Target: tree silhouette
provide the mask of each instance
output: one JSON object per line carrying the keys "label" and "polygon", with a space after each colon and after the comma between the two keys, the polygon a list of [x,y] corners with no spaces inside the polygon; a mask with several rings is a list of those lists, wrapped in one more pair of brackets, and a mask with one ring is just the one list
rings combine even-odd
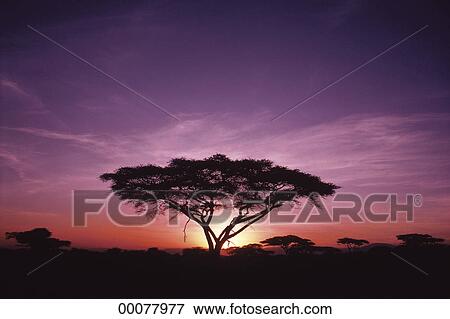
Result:
{"label": "tree silhouette", "polygon": [[444,239],[432,237],[431,235],[427,234],[420,234],[414,233],[412,234],[404,234],[398,235],[396,236],[398,240],[403,241],[402,245],[406,247],[416,248],[421,247],[432,246],[444,241]]}
{"label": "tree silhouette", "polygon": [[266,239],[260,242],[266,246],[280,246],[286,255],[289,251],[293,246],[297,246],[297,250],[302,247],[307,248],[305,247],[314,245],[314,243],[308,239],[306,239],[299,237],[295,235],[288,235],[284,236],[277,236]]}
{"label": "tree silhouette", "polygon": [[191,248],[186,248],[182,250],[182,255],[191,257],[204,256],[209,255],[207,250],[201,247],[193,247]]}
{"label": "tree silhouette", "polygon": [[294,255],[297,254],[311,253],[315,244],[315,243],[308,239],[301,239],[303,240],[297,242],[293,244],[289,247],[288,254]]}
{"label": "tree silhouette", "polygon": [[70,241],[61,240],[51,237],[51,233],[48,229],[44,228],[36,228],[30,231],[18,232],[6,232],[6,239],[15,239],[20,246],[28,247],[34,250],[54,250],[58,249],[62,247],[67,247],[71,245]]}
{"label": "tree silhouette", "polygon": [[123,249],[116,247],[112,247],[114,248],[110,248],[105,251],[105,253],[112,255],[119,255],[123,253],[124,251]]}
{"label": "tree silhouette", "polygon": [[349,252],[352,252],[353,251],[355,247],[359,247],[364,245],[369,244],[369,241],[362,239],[356,239],[350,238],[344,237],[346,238],[339,238],[337,241],[338,244],[346,245],[347,248]]}
{"label": "tree silhouette", "polygon": [[164,257],[169,256],[171,255],[167,252],[156,247],[151,247],[146,250],[146,254],[149,256],[156,257]]}
{"label": "tree silhouette", "polygon": [[[332,195],[338,187],[333,184],[324,182],[318,177],[293,169],[275,165],[270,160],[257,160],[253,159],[233,160],[221,154],[217,154],[202,160],[191,160],[183,158],[172,159],[166,167],[151,165],[120,168],[113,173],[107,173],[100,176],[103,181],[112,181],[111,188],[122,200],[129,200],[139,209],[145,208],[145,203],[153,207],[160,207],[162,203],[170,210],[178,214],[182,214],[202,227],[210,252],[219,255],[222,248],[226,242],[266,216],[273,210],[282,206],[285,201],[294,201],[307,196],[312,202],[317,194],[324,196]],[[221,232],[216,234],[211,228],[211,222],[218,212],[224,209],[232,209],[233,217],[229,223]],[[155,215],[159,210],[154,209],[147,211],[147,215]]]}
{"label": "tree silhouette", "polygon": [[273,251],[270,251],[263,249],[263,245],[253,243],[255,244],[251,244],[245,245],[241,247],[231,247],[226,249],[226,251],[229,255],[234,256],[257,256],[273,254]]}

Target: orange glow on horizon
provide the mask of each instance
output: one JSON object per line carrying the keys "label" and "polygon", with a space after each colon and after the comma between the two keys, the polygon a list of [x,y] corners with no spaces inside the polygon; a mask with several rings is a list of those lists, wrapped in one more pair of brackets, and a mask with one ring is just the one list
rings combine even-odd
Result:
{"label": "orange glow on horizon", "polygon": [[[0,214],[0,232],[29,230],[38,227],[46,227],[52,232],[54,237],[72,241],[72,247],[96,249],[103,249],[115,247],[126,249],[146,249],[150,247],[157,247],[161,249],[180,249],[194,247],[208,247],[203,232],[200,227],[191,221],[187,226],[186,241],[184,239],[183,228],[186,220],[182,216],[178,226],[168,226],[166,216],[162,215],[149,225],[141,227],[123,227],[115,225],[110,221],[104,211],[97,215],[89,215],[87,227],[72,227],[71,214],[64,214],[22,212],[16,213]],[[403,221],[396,223],[366,223],[312,224],[270,225],[266,223],[251,226],[225,244],[224,248],[231,246],[240,246],[252,243],[258,243],[262,240],[274,236],[291,234],[310,239],[320,246],[332,246],[339,247],[336,243],[337,238],[344,237],[351,237],[367,239],[372,243],[383,243],[399,244],[395,236],[404,233],[428,233],[448,240],[450,236],[450,223],[435,223],[429,214],[417,214],[417,223],[407,223]],[[11,240],[6,241],[2,235],[0,246],[12,246],[16,243]],[[212,226],[217,235],[224,226],[223,225]]]}

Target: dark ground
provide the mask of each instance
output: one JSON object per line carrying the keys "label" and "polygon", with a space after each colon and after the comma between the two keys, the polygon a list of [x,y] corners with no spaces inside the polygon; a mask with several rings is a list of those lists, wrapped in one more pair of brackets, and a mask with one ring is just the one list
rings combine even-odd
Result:
{"label": "dark ground", "polygon": [[207,256],[184,256],[131,251],[127,252],[96,252],[80,250],[67,251],[49,263],[27,276],[29,272],[59,252],[33,252],[26,250],[0,250],[0,297],[5,298],[450,298],[450,249],[446,247],[415,250],[396,248],[394,252],[429,274],[424,274],[395,256],[388,250],[371,251],[362,253],[323,255],[227,257],[216,258]]}

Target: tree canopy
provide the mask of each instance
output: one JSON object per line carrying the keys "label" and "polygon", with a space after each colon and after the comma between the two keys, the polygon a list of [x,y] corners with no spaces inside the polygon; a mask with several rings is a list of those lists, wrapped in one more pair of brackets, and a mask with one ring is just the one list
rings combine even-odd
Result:
{"label": "tree canopy", "polygon": [[[313,199],[317,194],[323,196],[333,195],[338,186],[331,183],[324,182],[318,177],[298,170],[276,165],[268,160],[245,159],[233,160],[222,154],[217,154],[201,160],[181,158],[173,158],[166,167],[151,164],[132,167],[122,167],[111,173],[106,173],[100,176],[101,180],[111,182],[111,189],[123,200],[128,200],[135,204],[138,209],[143,207],[145,203],[153,207],[161,207],[157,204],[163,203],[171,210],[184,215],[200,225],[203,229],[210,251],[219,254],[223,245],[233,237],[239,234],[252,224],[262,219],[275,209],[281,207],[285,201],[294,201],[302,197]],[[216,234],[210,227],[211,222],[219,210],[227,208],[223,201],[232,198],[231,206],[234,216],[229,223],[220,233]],[[159,212],[156,208],[146,211],[150,216]]]}
{"label": "tree canopy", "polygon": [[18,232],[6,232],[6,239],[15,239],[20,246],[28,247],[32,249],[39,250],[49,250],[58,249],[62,247],[67,247],[71,245],[70,241],[61,240],[51,237],[51,233],[48,229],[44,228],[36,228],[30,231]]}
{"label": "tree canopy", "polygon": [[263,249],[263,245],[254,243],[252,244],[248,244],[241,247],[231,247],[226,249],[226,251],[229,255],[234,256],[261,256],[273,254],[275,252]]}
{"label": "tree canopy", "polygon": [[337,241],[338,244],[341,244],[346,246],[351,253],[355,247],[359,247],[364,245],[369,244],[369,241],[362,239],[357,239],[345,237],[343,238],[339,238]]}
{"label": "tree canopy", "polygon": [[287,235],[283,236],[277,236],[266,239],[260,242],[267,246],[280,246],[286,255],[291,249],[295,247],[296,251],[304,250],[311,246],[316,245],[311,240],[302,238],[295,235]]}
{"label": "tree canopy", "polygon": [[294,255],[297,254],[310,253],[312,252],[315,245],[316,244],[312,241],[308,239],[302,239],[301,241],[294,243],[289,247],[288,254]]}
{"label": "tree canopy", "polygon": [[440,243],[444,241],[444,239],[438,238],[436,238],[428,234],[420,234],[415,233],[411,234],[404,234],[398,235],[396,236],[398,240],[403,241],[402,245],[406,246],[407,247],[414,247],[414,248],[427,246],[434,245]]}

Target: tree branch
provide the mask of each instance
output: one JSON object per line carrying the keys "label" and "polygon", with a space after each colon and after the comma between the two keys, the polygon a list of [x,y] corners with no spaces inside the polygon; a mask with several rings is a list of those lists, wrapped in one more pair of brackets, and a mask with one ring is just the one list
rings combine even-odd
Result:
{"label": "tree branch", "polygon": [[192,218],[188,218],[187,222],[185,223],[183,231],[184,235],[184,242],[186,242],[187,235],[186,234],[186,228],[191,219]]}
{"label": "tree branch", "polygon": [[[228,235],[227,239],[233,238],[234,237],[243,231],[254,223],[261,219],[269,213],[274,208],[273,206],[269,209],[267,208],[262,211],[256,215],[250,216],[250,220],[249,222],[239,229],[232,234],[230,235]],[[253,219],[252,221],[251,219],[252,217]]]}

